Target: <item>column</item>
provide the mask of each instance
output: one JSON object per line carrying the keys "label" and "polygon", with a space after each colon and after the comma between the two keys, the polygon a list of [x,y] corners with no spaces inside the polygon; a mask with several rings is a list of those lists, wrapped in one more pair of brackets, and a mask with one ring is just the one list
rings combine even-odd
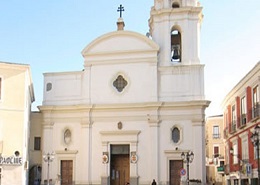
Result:
{"label": "column", "polygon": [[85,184],[91,184],[91,167],[90,163],[91,159],[91,128],[92,130],[91,124],[90,122],[86,120],[82,120],[81,125],[81,142],[80,163],[79,162],[80,166],[76,169],[80,171],[81,181]]}
{"label": "column", "polygon": [[[54,152],[53,143],[53,127],[54,123],[52,122],[45,122],[43,123],[42,140],[42,154]],[[44,161],[42,157],[42,180],[41,184],[44,184],[44,180],[47,180],[47,175],[48,167],[47,162]],[[53,163],[54,163],[56,159],[54,157],[54,161],[49,164],[49,179],[54,179],[56,178],[56,174],[54,169],[53,168]]]}
{"label": "column", "polygon": [[157,119],[148,119],[148,121],[150,128],[150,145],[151,151],[150,150],[151,157],[151,159],[150,164],[152,165],[148,167],[151,169],[151,174],[150,178],[151,182],[154,178],[157,183],[159,179],[159,125],[160,121]]}

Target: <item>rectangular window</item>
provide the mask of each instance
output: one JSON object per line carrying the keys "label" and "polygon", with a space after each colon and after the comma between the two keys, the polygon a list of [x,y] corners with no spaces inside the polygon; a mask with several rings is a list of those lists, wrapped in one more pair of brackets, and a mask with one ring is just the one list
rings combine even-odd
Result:
{"label": "rectangular window", "polygon": [[[258,159],[257,152],[257,148],[254,144],[254,159]],[[259,148],[259,156],[260,154],[260,146]]]}
{"label": "rectangular window", "polygon": [[253,88],[253,117],[255,118],[259,116],[260,116],[260,112],[259,99],[259,91],[258,86],[257,86]]}
{"label": "rectangular window", "polygon": [[217,139],[220,138],[219,127],[220,126],[213,126],[213,139]]}
{"label": "rectangular window", "polygon": [[258,91],[258,86],[257,86],[253,88],[253,101],[254,105],[258,103],[259,102]]}
{"label": "rectangular window", "polygon": [[241,118],[240,122],[241,120],[241,125],[245,125],[246,123],[246,111],[247,113],[246,106],[246,100],[245,96],[241,98]]}
{"label": "rectangular window", "polygon": [[232,107],[232,124],[231,128],[232,126],[231,130],[232,132],[236,131],[236,109],[234,104]]}
{"label": "rectangular window", "polygon": [[237,144],[233,144],[233,164],[238,164],[238,145]]}
{"label": "rectangular window", "polygon": [[244,138],[242,138],[242,160],[246,161],[247,160],[249,159],[248,148],[248,138],[246,137]]}
{"label": "rectangular window", "polygon": [[214,152],[213,150],[214,154],[214,158],[219,157],[219,146],[214,146]]}
{"label": "rectangular window", "polygon": [[41,150],[41,137],[34,137],[34,150]]}

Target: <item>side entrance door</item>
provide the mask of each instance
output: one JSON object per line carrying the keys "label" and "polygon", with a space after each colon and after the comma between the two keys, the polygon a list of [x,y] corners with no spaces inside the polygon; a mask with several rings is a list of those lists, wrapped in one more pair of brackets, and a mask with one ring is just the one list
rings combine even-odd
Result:
{"label": "side entrance door", "polygon": [[111,169],[110,184],[113,185],[125,185],[128,183],[130,183],[130,163],[129,154],[118,154],[116,155],[112,155],[111,158]]}
{"label": "side entrance door", "polygon": [[183,161],[181,160],[170,160],[170,185],[180,185],[181,178],[180,171],[183,167]]}
{"label": "side entrance door", "polygon": [[61,185],[72,185],[73,177],[73,161],[71,160],[61,160]]}

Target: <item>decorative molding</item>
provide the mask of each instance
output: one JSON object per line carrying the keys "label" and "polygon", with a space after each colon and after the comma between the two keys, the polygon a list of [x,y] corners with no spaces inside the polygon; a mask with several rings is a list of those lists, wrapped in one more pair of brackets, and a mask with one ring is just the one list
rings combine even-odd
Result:
{"label": "decorative molding", "polygon": [[[156,56],[155,54],[155,56],[145,57],[147,58],[142,58],[126,59],[128,60],[124,59],[114,59],[108,60],[110,59],[104,60],[106,61],[100,59],[100,60],[93,62],[86,62],[84,65],[84,67],[89,67],[95,65],[95,66],[102,65],[120,64],[124,63],[125,64],[132,63],[130,64],[135,63],[139,63],[137,64],[143,63],[147,63],[154,64],[154,67],[158,62]],[[143,55],[143,51],[140,51],[140,55],[142,53]],[[124,52],[126,53],[122,53],[125,54],[129,54],[128,52]],[[116,51],[115,54],[118,54]],[[97,55],[96,53],[95,55]]]}
{"label": "decorative molding", "polygon": [[150,13],[152,17],[153,16],[164,16],[168,15],[168,14],[173,12],[177,15],[182,16],[180,15],[184,15],[188,13],[190,19],[200,20],[201,18],[202,7],[181,7],[183,8],[169,9],[162,9],[158,10],[152,9]]}
{"label": "decorative molding", "polygon": [[120,120],[117,125],[117,126],[120,131],[123,127],[123,124]]}
{"label": "decorative molding", "polygon": [[137,163],[138,159],[138,157],[136,153],[137,152],[131,152],[131,163]]}
{"label": "decorative molding", "polygon": [[140,135],[138,134],[142,131],[138,130],[128,130],[124,131],[100,131],[100,134],[104,136],[108,136],[119,135],[137,135],[135,136]]}
{"label": "decorative molding", "polygon": [[246,138],[247,138],[249,134],[248,131],[245,131],[243,132],[238,135],[241,139]]}
{"label": "decorative molding", "polygon": [[133,143],[137,143],[138,141],[138,135],[142,132],[139,130],[127,130],[125,131],[121,130],[118,130],[114,131],[100,131],[100,132],[102,143],[106,142],[109,143],[115,143],[119,141],[122,142]]}
{"label": "decorative molding", "polygon": [[93,123],[94,122],[91,122],[87,120],[82,120],[81,123],[82,128],[90,128]]}
{"label": "decorative molding", "polygon": [[149,124],[149,126],[154,127],[159,127],[161,122],[161,121],[162,120],[158,119],[158,115],[153,116],[152,114],[152,116],[149,114],[147,114],[147,120]]}
{"label": "decorative molding", "polygon": [[109,161],[109,156],[108,152],[103,152],[102,158],[102,162],[103,164],[107,164]]}
{"label": "decorative molding", "polygon": [[169,160],[182,160],[181,157],[181,153],[186,151],[184,150],[164,150],[164,154],[166,155],[167,159],[166,158],[167,162]]}
{"label": "decorative molding", "polygon": [[46,121],[42,122],[43,129],[53,129],[54,123],[55,122],[44,122]]}
{"label": "decorative molding", "polygon": [[56,150],[55,153],[58,154],[77,154],[78,152],[78,150]]}
{"label": "decorative molding", "polygon": [[236,136],[232,138],[229,140],[233,143],[237,143],[238,139],[238,136]]}
{"label": "decorative molding", "polygon": [[[84,58],[90,55],[94,55],[93,54],[93,48],[100,43],[104,42],[104,40],[107,40],[111,38],[123,37],[134,38],[140,40],[141,42],[145,42],[149,47],[148,49],[148,47],[144,50],[143,48],[142,50],[140,49],[142,52],[147,51],[151,51],[152,49],[155,51],[159,51],[159,46],[153,41],[149,39],[145,36],[139,33],[138,33],[131,31],[115,31],[102,35],[104,36],[99,37],[89,44],[88,45],[88,46],[83,49],[81,53]],[[98,54],[96,53],[94,53],[94,54]],[[117,52],[118,54],[118,51]]]}
{"label": "decorative molding", "polygon": [[205,124],[204,118],[200,118],[202,119],[198,118],[196,119],[192,119],[192,126],[204,126]]}

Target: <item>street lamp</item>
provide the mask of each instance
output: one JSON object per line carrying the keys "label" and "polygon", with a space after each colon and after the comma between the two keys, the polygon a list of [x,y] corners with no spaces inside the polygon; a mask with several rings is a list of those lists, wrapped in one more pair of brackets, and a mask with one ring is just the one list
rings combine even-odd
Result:
{"label": "street lamp", "polygon": [[254,132],[251,136],[251,142],[252,142],[254,146],[256,146],[257,157],[258,165],[258,185],[260,185],[260,169],[259,154],[259,140],[260,128],[257,124],[254,129]]}
{"label": "street lamp", "polygon": [[54,157],[55,153],[54,152],[50,153],[48,151],[48,153],[43,155],[43,159],[46,163],[47,162],[48,167],[47,170],[47,185],[50,185],[50,183],[49,180],[50,182],[49,177],[49,167],[50,163],[54,160]]}
{"label": "street lamp", "polygon": [[181,157],[183,161],[183,162],[187,164],[187,184],[189,185],[189,163],[193,163],[192,162],[194,158],[194,154],[191,150],[190,152],[187,152],[186,154],[183,152],[182,151]]}

